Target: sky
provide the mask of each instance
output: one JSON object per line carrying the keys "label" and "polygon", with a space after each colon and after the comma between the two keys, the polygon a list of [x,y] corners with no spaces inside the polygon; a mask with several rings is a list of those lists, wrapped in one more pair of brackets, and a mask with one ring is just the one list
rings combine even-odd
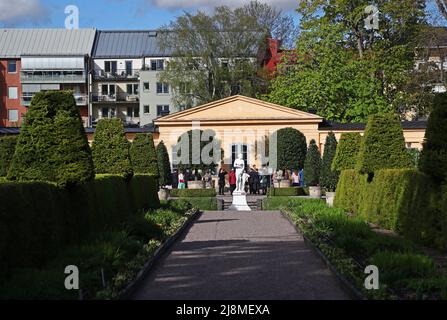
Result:
{"label": "sky", "polygon": [[[76,5],[79,9],[79,28],[113,29],[155,29],[166,24],[182,14],[184,10],[193,11],[199,9],[208,10],[216,5],[227,5],[231,7],[235,7],[245,4],[249,0],[0,0],[0,27],[15,28],[64,28],[66,19],[65,8],[69,5]],[[297,15],[294,10],[297,6],[297,0],[265,0],[263,1],[294,15]]]}

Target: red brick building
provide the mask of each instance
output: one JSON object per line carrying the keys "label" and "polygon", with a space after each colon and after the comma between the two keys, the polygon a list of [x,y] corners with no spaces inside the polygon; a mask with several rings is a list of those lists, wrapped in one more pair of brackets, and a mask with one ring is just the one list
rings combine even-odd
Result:
{"label": "red brick building", "polygon": [[0,127],[16,127],[20,126],[23,115],[26,114],[27,108],[21,105],[21,83],[20,78],[21,64],[20,59],[2,59],[0,61]]}

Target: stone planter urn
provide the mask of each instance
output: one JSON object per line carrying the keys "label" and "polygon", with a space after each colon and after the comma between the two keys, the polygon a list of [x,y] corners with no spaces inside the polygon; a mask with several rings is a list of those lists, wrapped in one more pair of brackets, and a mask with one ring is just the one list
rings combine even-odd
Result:
{"label": "stone planter urn", "polygon": [[161,191],[158,192],[158,196],[160,201],[167,201],[169,197],[170,193],[168,189],[163,189],[165,188],[159,190]]}
{"label": "stone planter urn", "polygon": [[334,203],[334,201],[336,193],[334,192],[326,192],[326,202],[329,207],[333,207]]}
{"label": "stone planter urn", "polygon": [[281,182],[280,180],[279,187],[280,188],[289,188],[291,185],[289,180],[282,180]]}
{"label": "stone planter urn", "polygon": [[188,189],[202,189],[204,188],[204,184],[203,181],[199,180],[201,181],[197,180],[199,181],[188,181]]}
{"label": "stone planter urn", "polygon": [[321,187],[319,186],[310,186],[309,189],[309,194],[310,198],[320,199],[321,197]]}

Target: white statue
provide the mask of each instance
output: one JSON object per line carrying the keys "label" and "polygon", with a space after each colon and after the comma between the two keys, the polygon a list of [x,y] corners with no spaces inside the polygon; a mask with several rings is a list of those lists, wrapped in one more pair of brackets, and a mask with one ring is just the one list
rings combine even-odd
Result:
{"label": "white statue", "polygon": [[241,154],[239,154],[237,159],[236,159],[234,163],[234,167],[236,170],[237,185],[236,192],[242,192],[244,189],[244,185],[243,176],[242,176],[244,171],[245,165],[245,163],[243,159],[243,155]]}

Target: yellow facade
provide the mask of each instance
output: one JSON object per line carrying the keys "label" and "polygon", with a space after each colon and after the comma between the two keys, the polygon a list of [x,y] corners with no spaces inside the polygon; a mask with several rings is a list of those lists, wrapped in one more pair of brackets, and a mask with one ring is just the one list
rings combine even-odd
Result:
{"label": "yellow facade", "polygon": [[[220,140],[225,156],[226,163],[231,163],[232,145],[244,144],[248,147],[248,161],[250,165],[254,164],[260,165],[255,146],[258,141],[280,129],[288,127],[295,128],[304,134],[308,143],[314,139],[322,152],[325,140],[331,130],[335,133],[338,141],[342,133],[349,132],[359,132],[363,134],[363,130],[335,130],[320,128],[324,119],[316,115],[247,97],[241,96],[233,96],[228,98],[166,116],[155,121],[158,132],[153,135],[156,144],[163,140],[170,154],[177,143],[179,136],[188,131],[194,129],[206,130],[211,129],[216,133],[216,138]],[[404,130],[405,141],[408,147],[421,149],[425,134],[425,129]]]}

